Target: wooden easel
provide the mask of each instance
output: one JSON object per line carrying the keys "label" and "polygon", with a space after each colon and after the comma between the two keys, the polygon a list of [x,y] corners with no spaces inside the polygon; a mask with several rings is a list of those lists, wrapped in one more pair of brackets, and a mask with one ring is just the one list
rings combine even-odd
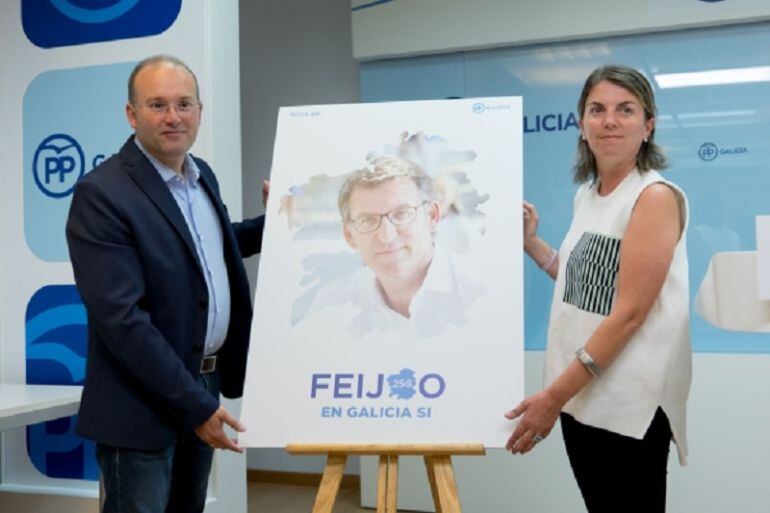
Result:
{"label": "wooden easel", "polygon": [[424,444],[420,445],[398,444],[394,445],[382,444],[288,444],[286,450],[292,454],[327,454],[327,462],[313,508],[312,513],[331,513],[338,493],[348,455],[379,455],[377,499],[377,513],[397,513],[398,458],[402,455],[415,455],[424,457],[432,494],[437,513],[461,513],[458,494],[451,459],[451,455],[485,455],[485,450],[482,444]]}

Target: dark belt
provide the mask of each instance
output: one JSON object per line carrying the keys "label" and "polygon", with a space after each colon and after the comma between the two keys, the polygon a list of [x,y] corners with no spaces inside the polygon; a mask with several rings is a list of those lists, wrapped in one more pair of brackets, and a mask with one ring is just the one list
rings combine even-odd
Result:
{"label": "dark belt", "polygon": [[200,370],[200,374],[205,374],[213,372],[216,370],[217,355],[208,355],[210,356],[205,356],[201,359]]}

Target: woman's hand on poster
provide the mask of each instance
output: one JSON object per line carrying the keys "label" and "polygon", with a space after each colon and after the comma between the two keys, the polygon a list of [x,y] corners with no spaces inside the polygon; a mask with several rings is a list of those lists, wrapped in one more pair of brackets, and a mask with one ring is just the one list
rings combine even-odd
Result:
{"label": "woman's hand on poster", "polygon": [[537,237],[537,230],[539,222],[539,215],[534,205],[526,201],[523,201],[523,235],[525,248],[529,243],[531,244]]}
{"label": "woman's hand on poster", "polygon": [[535,445],[547,437],[553,428],[563,405],[549,390],[546,389],[525,399],[516,407],[505,414],[508,420],[520,419],[505,445],[505,449],[513,454],[524,454],[533,449]]}
{"label": "woman's hand on poster", "polygon": [[266,208],[269,195],[270,188],[270,184],[269,180],[263,180],[262,185],[262,193],[263,207],[265,207]]}

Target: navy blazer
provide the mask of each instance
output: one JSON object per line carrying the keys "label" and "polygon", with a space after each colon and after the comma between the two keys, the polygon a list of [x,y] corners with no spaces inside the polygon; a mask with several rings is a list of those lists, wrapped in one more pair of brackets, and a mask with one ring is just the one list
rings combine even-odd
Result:
{"label": "navy blazer", "polygon": [[[184,217],[163,179],[130,137],[118,153],[84,176],[75,188],[66,228],[66,233],[76,284],[88,314],[88,351],[85,383],[76,430],[79,435],[113,446],[141,450],[159,450],[173,443],[180,432],[202,424],[220,405],[197,381],[207,326],[208,292],[200,263]],[[231,224],[214,175],[207,163],[196,158],[202,187],[210,197],[221,222],[231,298],[231,317],[226,339],[217,356],[222,395],[233,398],[242,395],[252,314],[250,292],[242,259],[260,251],[265,217]]]}

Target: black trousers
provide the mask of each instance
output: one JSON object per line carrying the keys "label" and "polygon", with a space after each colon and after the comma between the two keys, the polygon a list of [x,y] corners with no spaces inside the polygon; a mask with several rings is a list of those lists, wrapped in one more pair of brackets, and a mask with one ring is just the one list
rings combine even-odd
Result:
{"label": "black trousers", "polygon": [[667,464],[672,433],[668,420],[662,409],[658,408],[650,427],[642,440],[637,439],[582,424],[566,413],[561,413],[561,425],[566,448],[573,471],[589,513],[665,513]]}

